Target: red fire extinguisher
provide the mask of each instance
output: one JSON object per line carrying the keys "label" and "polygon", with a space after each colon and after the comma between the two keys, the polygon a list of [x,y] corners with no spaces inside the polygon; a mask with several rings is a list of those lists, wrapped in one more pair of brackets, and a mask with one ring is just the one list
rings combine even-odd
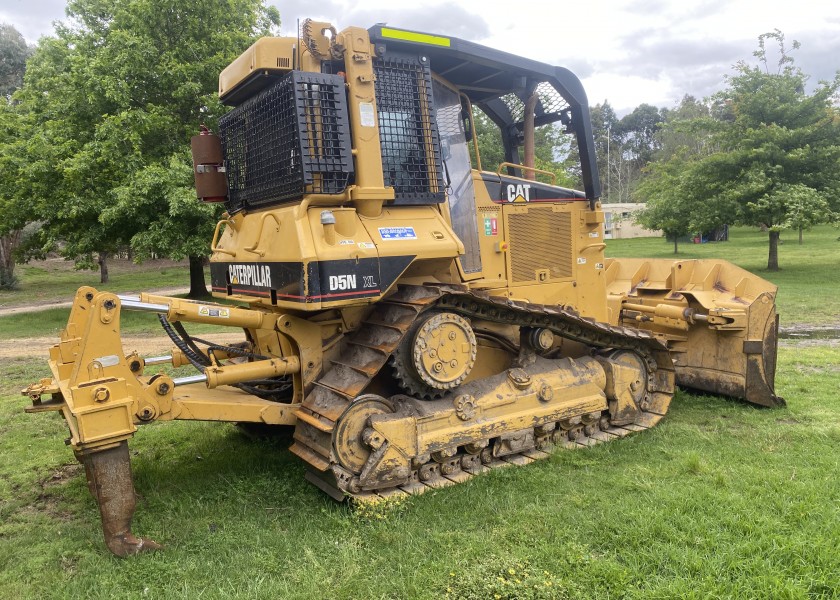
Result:
{"label": "red fire extinguisher", "polygon": [[223,202],[227,200],[228,192],[228,186],[220,138],[209,130],[205,125],[201,125],[199,135],[191,137],[191,147],[194,169],[195,185],[198,198],[205,202]]}

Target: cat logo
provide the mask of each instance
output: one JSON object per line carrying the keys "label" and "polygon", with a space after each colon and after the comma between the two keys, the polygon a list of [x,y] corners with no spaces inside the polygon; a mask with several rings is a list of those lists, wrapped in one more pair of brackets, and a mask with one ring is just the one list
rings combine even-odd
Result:
{"label": "cat logo", "polygon": [[530,184],[509,184],[507,187],[507,201],[510,203],[524,203],[530,201]]}

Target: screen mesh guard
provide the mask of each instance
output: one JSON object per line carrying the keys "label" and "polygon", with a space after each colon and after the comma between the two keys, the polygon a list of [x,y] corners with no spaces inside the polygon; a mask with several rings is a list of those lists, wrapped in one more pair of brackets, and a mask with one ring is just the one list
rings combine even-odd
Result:
{"label": "screen mesh guard", "polygon": [[442,202],[446,199],[438,133],[433,106],[431,74],[427,58],[423,61],[416,55],[388,52],[374,62],[375,84],[384,180],[385,186],[395,188],[395,204],[425,204]]}
{"label": "screen mesh guard", "polygon": [[337,75],[293,71],[221,118],[219,127],[228,179],[229,192],[228,211],[232,212],[300,198],[306,193],[341,194],[348,185],[354,170],[352,157],[347,107],[343,78]]}

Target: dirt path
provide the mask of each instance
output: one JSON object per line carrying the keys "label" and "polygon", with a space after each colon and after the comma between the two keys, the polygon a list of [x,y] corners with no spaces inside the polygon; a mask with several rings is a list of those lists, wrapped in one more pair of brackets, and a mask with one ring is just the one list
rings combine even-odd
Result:
{"label": "dirt path", "polygon": [[[68,308],[72,306],[72,300],[68,301],[48,302],[43,302],[24,304],[8,307],[0,307],[0,317],[8,316],[18,314],[39,312],[55,308]],[[184,294],[188,292],[190,288],[182,287],[170,288],[149,291],[149,293],[159,295],[165,295]]]}

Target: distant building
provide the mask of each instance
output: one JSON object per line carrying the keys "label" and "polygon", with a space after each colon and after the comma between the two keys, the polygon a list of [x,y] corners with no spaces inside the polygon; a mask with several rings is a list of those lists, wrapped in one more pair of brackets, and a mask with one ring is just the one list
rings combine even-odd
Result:
{"label": "distant building", "polygon": [[645,205],[633,203],[614,203],[610,204],[603,204],[602,207],[605,215],[604,234],[605,239],[625,239],[643,237],[660,237],[664,234],[659,230],[649,230],[636,223],[634,217],[634,213],[643,209]]}

